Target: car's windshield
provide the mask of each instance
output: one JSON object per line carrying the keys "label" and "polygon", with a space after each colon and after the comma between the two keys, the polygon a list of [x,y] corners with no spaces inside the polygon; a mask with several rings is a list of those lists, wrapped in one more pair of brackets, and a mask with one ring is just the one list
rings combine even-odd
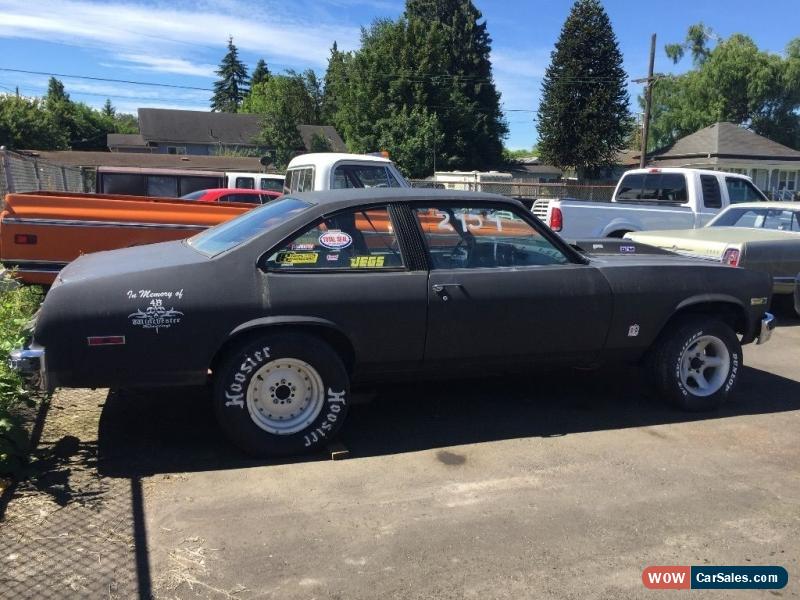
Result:
{"label": "car's windshield", "polygon": [[269,203],[246,213],[236,218],[216,226],[194,236],[188,240],[189,245],[196,250],[207,255],[211,256],[221,253],[249,240],[260,234],[269,230],[310,207],[310,203],[293,198],[284,198]]}
{"label": "car's windshield", "polygon": [[181,196],[181,199],[193,200],[197,200],[203,197],[207,193],[207,189],[201,189]]}
{"label": "car's windshield", "polygon": [[800,210],[768,208],[756,208],[732,207],[722,213],[709,223],[708,227],[732,227],[755,228],[796,232],[800,232]]}

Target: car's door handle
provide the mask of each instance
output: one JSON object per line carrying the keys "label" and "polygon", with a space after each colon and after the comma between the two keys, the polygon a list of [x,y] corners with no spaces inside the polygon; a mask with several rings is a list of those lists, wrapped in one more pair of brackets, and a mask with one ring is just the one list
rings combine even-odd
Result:
{"label": "car's door handle", "polygon": [[442,284],[434,284],[432,287],[433,292],[440,296],[443,301],[449,300],[448,288],[462,288],[461,284],[457,283],[444,283]]}

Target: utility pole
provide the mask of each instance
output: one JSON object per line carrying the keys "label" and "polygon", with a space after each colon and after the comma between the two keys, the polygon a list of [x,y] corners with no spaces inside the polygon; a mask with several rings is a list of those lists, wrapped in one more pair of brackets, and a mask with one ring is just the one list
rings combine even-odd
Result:
{"label": "utility pole", "polygon": [[[656,44],[656,34],[653,33],[651,39],[651,46],[650,50],[648,74],[646,79],[645,102],[645,107],[642,136],[640,163],[640,168],[644,168],[646,163],[646,156],[649,132],[652,95],[652,88],[654,81],[654,64]],[[635,80],[640,83],[643,80]]]}

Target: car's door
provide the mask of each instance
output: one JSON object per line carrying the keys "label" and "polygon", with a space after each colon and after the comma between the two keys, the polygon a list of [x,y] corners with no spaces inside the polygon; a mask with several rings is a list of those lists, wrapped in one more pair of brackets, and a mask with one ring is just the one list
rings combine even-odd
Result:
{"label": "car's door", "polygon": [[431,266],[428,289],[428,332],[425,349],[425,361],[431,363],[476,359],[481,361],[546,360],[592,360],[604,345],[612,312],[612,295],[609,284],[600,272],[590,265],[580,262],[521,212],[496,209],[496,205],[438,203],[412,208],[428,248]]}
{"label": "car's door", "polygon": [[332,324],[349,338],[354,347],[356,363],[365,370],[401,369],[419,364],[423,356],[425,334],[428,274],[419,258],[409,257],[396,233],[397,229],[386,205],[340,211],[320,220],[277,248],[264,263],[267,273],[267,291],[270,315],[319,319]]}

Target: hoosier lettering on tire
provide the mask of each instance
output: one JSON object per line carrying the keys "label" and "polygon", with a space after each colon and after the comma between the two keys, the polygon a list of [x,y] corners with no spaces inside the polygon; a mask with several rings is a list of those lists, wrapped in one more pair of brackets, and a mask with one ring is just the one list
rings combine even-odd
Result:
{"label": "hoosier lettering on tire", "polygon": [[742,363],[741,344],[731,327],[721,320],[700,316],[690,316],[677,321],[666,336],[660,340],[651,360],[651,371],[654,382],[661,396],[684,410],[693,411],[713,410],[723,404],[734,390]]}
{"label": "hoosier lettering on tire", "polygon": [[346,417],[349,400],[349,376],[339,356],[328,344],[313,336],[300,333],[273,333],[250,339],[230,352],[214,375],[214,401],[217,418],[222,429],[232,442],[248,453],[260,457],[290,454],[313,450],[329,442],[336,436]]}

